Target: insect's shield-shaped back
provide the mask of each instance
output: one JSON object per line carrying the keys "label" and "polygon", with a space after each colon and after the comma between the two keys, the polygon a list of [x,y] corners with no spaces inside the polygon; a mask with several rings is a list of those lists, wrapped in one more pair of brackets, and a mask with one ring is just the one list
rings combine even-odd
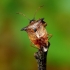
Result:
{"label": "insect's shield-shaped back", "polygon": [[[42,18],[37,20],[36,21],[34,17],[32,20],[28,19],[30,20],[28,25],[20,30],[22,31],[26,31],[28,35],[31,42],[39,49],[43,48],[45,52],[46,50],[47,52],[48,44],[48,34],[45,27],[47,26],[46,22],[44,20],[44,18]],[[34,15],[35,18],[35,15],[38,10],[37,9]],[[22,15],[25,16],[27,18],[24,14]]]}
{"label": "insect's shield-shaped back", "polygon": [[[45,28],[46,23],[42,17],[42,19],[36,20],[29,21],[31,22],[28,24],[29,25],[21,29],[27,32],[30,40],[36,47],[40,48],[40,46],[46,46],[48,42],[47,33],[46,29]],[[45,48],[44,47],[44,49],[45,49]]]}

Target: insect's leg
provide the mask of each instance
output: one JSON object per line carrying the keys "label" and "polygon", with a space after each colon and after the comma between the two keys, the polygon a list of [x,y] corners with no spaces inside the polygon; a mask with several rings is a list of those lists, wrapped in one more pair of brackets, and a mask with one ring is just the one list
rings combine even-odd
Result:
{"label": "insect's leg", "polygon": [[51,36],[47,39],[50,40],[52,36],[52,34],[48,34],[48,36]]}
{"label": "insect's leg", "polygon": [[30,46],[34,48],[39,49],[39,48],[34,46],[32,43],[32,41],[30,45]]}

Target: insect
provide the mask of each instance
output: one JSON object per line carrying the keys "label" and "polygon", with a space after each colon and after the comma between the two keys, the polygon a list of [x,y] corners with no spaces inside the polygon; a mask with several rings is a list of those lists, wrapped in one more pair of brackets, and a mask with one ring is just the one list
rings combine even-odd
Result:
{"label": "insect", "polygon": [[[44,20],[44,18],[43,18],[36,20],[35,21],[35,16],[38,10],[42,7],[44,6],[40,6],[36,11],[34,15],[34,17],[31,21],[29,18],[23,14],[21,13],[17,13],[20,14],[21,14],[27,18],[29,19],[27,20],[30,20],[29,24],[27,24],[29,25],[21,29],[21,31],[26,31],[28,35],[30,40],[32,43],[33,44],[34,44],[36,48],[41,49],[43,49],[45,53],[48,49],[49,42],[48,41],[52,36],[52,35],[47,33],[47,31],[45,27],[47,26],[47,24]],[[50,38],[47,37],[50,35]]]}

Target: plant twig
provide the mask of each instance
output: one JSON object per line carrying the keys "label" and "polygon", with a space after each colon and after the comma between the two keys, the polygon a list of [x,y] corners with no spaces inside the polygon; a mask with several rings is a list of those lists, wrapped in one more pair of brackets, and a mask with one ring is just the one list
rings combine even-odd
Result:
{"label": "plant twig", "polygon": [[[46,70],[47,68],[47,64],[46,66],[47,61],[47,59],[46,61],[48,51],[44,52],[43,49],[39,49],[38,52],[37,52],[34,54],[35,58],[37,61],[38,66],[38,70]],[[49,42],[48,49],[50,45],[50,44]]]}

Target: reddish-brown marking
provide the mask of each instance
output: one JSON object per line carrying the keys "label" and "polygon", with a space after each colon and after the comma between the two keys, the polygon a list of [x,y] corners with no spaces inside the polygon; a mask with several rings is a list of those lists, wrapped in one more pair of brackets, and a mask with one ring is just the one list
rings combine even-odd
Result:
{"label": "reddish-brown marking", "polygon": [[47,39],[42,37],[39,39],[34,40],[34,44],[39,48],[41,48],[41,46],[44,47],[46,47],[46,42],[48,38]]}

